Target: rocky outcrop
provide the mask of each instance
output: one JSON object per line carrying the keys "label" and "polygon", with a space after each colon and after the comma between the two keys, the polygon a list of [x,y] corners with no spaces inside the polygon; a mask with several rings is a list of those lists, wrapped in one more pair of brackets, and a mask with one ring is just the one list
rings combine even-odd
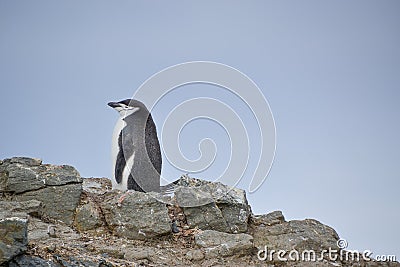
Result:
{"label": "rocky outcrop", "polygon": [[281,250],[292,251],[320,251],[331,248],[337,249],[338,236],[334,229],[315,220],[286,221],[282,213],[277,211],[264,215],[253,215],[247,201],[245,191],[235,188],[230,188],[220,183],[213,183],[184,176],[179,180],[174,196],[167,197],[154,193],[126,192],[112,191],[110,180],[103,178],[88,178],[82,179],[74,168],[66,165],[58,166],[43,164],[40,160],[25,158],[14,158],[0,161],[0,266],[54,266],[58,267],[93,266],[247,266],[399,266],[399,263],[384,263],[366,260],[332,260],[326,257],[317,262],[301,261],[283,261],[275,256],[267,258],[264,250],[275,251]]}
{"label": "rocky outcrop", "polygon": [[16,158],[6,159],[0,163],[0,192],[7,192],[16,193],[16,194],[43,188],[45,187],[44,177],[39,176],[39,175],[36,171],[42,163],[40,159],[34,159],[28,158],[18,157]]}
{"label": "rocky outcrop", "polygon": [[42,164],[42,160],[20,157],[8,159],[1,162],[0,167],[0,186],[0,192],[5,192],[19,194],[24,192],[33,191],[50,186],[60,186],[68,184],[78,184],[82,183],[82,179],[76,169],[71,166],[65,165],[56,165]]}
{"label": "rocky outcrop", "polygon": [[59,221],[72,226],[75,210],[79,203],[82,190],[82,179],[76,169],[67,165],[55,166],[57,165],[42,164],[41,160],[20,157],[8,159],[0,162],[0,193],[4,199],[16,202],[37,201],[41,203],[37,212],[38,216],[46,220]]}
{"label": "rocky outcrop", "polygon": [[254,245],[259,249],[263,249],[267,245],[268,248],[272,250],[284,250],[288,251],[295,249],[299,251],[307,250],[314,250],[316,253],[322,251],[323,249],[336,248],[339,237],[334,229],[315,220],[310,219],[302,220],[303,221],[295,220],[286,222],[281,212],[277,211],[267,215],[255,216],[252,217],[252,231],[254,239]]}
{"label": "rocky outcrop", "polygon": [[[277,263],[281,262],[277,253],[272,255],[267,252],[284,250],[288,253],[292,252],[302,254],[300,253],[307,251],[312,251],[314,257],[320,256],[323,250],[328,251],[334,249],[338,250],[337,244],[339,237],[335,230],[332,228],[312,219],[300,220],[302,221],[296,220],[286,222],[283,215],[279,210],[266,215],[252,216],[251,228],[249,232],[251,233],[254,238],[254,245],[259,251],[263,251],[263,257],[271,255],[268,260]],[[270,254],[266,256],[264,253]]]}

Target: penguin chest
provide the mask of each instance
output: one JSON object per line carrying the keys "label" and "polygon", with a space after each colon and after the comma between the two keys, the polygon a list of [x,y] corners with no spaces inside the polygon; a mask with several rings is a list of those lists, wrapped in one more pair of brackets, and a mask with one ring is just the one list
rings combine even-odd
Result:
{"label": "penguin chest", "polygon": [[134,158],[134,157],[133,153],[129,158],[126,159],[126,164],[122,174],[122,178],[120,182],[119,183],[117,182],[116,171],[116,167],[118,155],[122,152],[122,147],[120,146],[119,139],[122,131],[126,126],[126,122],[121,118],[119,118],[114,128],[112,139],[112,147],[111,151],[112,159],[112,187],[113,189],[117,189],[122,191],[126,191],[128,189],[127,182],[129,176],[131,164],[127,164],[132,162]]}

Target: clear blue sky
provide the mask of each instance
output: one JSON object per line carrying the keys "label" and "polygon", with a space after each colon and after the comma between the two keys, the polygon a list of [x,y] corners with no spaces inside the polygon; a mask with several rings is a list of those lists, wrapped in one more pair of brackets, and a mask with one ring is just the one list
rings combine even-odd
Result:
{"label": "clear blue sky", "polygon": [[[268,100],[275,118],[277,135],[276,160],[268,178],[258,192],[247,195],[255,213],[265,213],[275,210],[282,210],[287,219],[315,218],[335,228],[354,250],[371,249],[375,254],[400,254],[398,243],[400,219],[399,205],[400,113],[400,1],[343,1],[251,1],[201,1],[196,3],[184,1],[153,2],[147,1],[14,1],[0,0],[0,94],[1,104],[0,157],[29,156],[42,158],[46,163],[74,165],[84,177],[109,177],[111,172],[110,152],[111,136],[117,114],[105,104],[110,101],[129,98],[140,85],[153,74],[171,65],[194,60],[216,61],[239,69],[256,82]],[[194,85],[184,87],[163,99],[153,114],[159,128],[166,113],[181,101],[194,96],[209,96],[238,107],[240,101],[215,87]],[[197,141],[204,137],[213,137],[225,147],[228,143],[222,130],[209,122],[200,121],[183,132],[183,151],[190,157],[197,158]],[[221,148],[215,167],[195,176],[206,179],[216,175],[228,158]],[[166,164],[164,173],[179,175]]]}

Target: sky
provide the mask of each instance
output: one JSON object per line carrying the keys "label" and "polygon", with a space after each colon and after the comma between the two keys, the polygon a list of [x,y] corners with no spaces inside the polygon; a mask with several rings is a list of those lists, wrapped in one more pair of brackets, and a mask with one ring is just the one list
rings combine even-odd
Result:
{"label": "sky", "polygon": [[[274,163],[266,180],[256,192],[246,194],[255,214],[262,214],[281,209],[287,220],[313,218],[334,228],[348,243],[350,249],[371,250],[375,255],[400,255],[398,243],[400,219],[399,205],[400,111],[400,30],[400,1],[343,0],[327,1],[197,1],[62,1],[16,1],[0,0],[0,95],[1,103],[0,158],[23,156],[41,158],[45,163],[73,165],[85,177],[111,177],[111,136],[118,114],[107,106],[107,102],[130,98],[144,81],[156,73],[173,65],[191,61],[213,61],[230,66],[244,73],[260,88],[272,111],[276,129],[276,151]],[[192,84],[180,87],[164,96],[152,111],[160,136],[164,120],[177,105],[191,98],[206,97],[216,99],[232,107],[246,124],[251,151],[248,169],[238,186],[246,190],[256,165],[261,144],[253,115],[241,98],[214,85]],[[202,156],[197,147],[203,138],[212,138],[218,148],[215,161],[207,170],[192,175],[207,180],[215,180],[229,162],[230,149],[229,134],[224,126],[208,119],[197,119],[183,128],[178,142],[184,155],[192,161]],[[163,155],[163,174],[173,180],[181,174]]]}

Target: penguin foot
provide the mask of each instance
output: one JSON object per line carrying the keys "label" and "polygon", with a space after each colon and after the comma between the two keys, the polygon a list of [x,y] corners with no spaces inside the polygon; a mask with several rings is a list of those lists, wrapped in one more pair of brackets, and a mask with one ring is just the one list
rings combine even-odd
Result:
{"label": "penguin foot", "polygon": [[117,206],[121,206],[122,204],[122,203],[126,197],[129,193],[129,191],[128,191],[123,194],[121,196],[118,200],[117,202]]}

